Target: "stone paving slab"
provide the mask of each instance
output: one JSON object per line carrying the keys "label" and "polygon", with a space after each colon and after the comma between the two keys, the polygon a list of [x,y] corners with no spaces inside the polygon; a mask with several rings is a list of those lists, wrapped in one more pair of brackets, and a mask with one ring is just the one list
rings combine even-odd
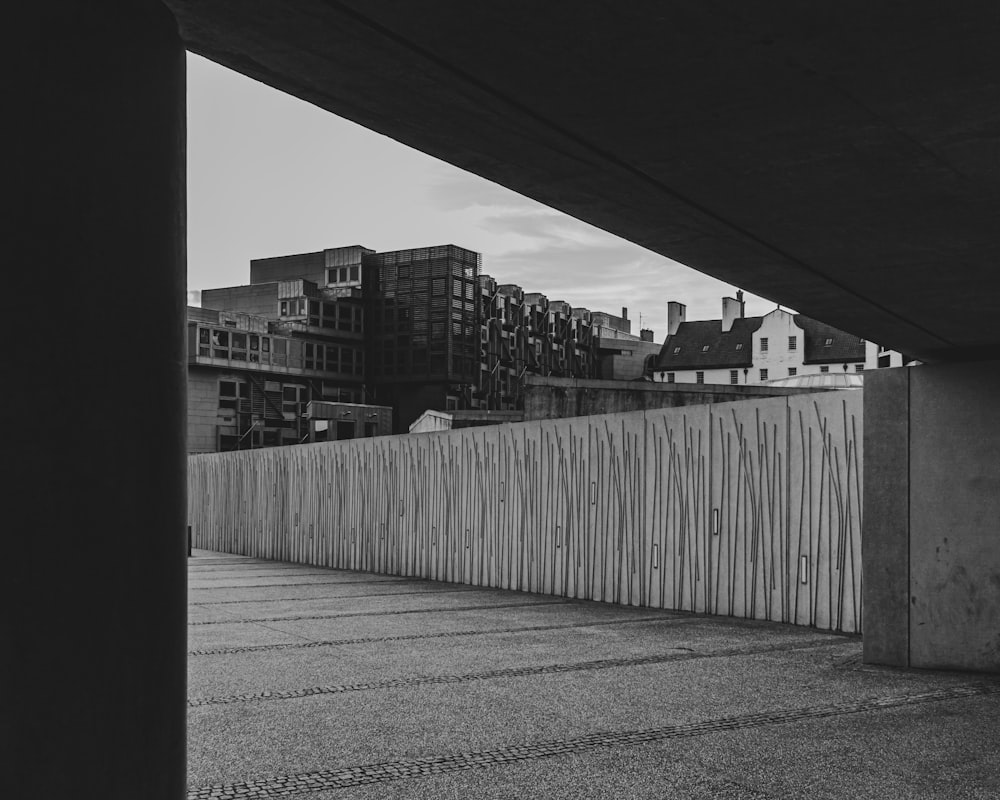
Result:
{"label": "stone paving slab", "polygon": [[[440,632],[454,630],[492,630],[539,625],[621,621],[625,622],[655,614],[662,614],[664,618],[681,617],[667,612],[652,612],[648,609],[617,607],[609,604],[566,602],[553,597],[529,595],[511,592],[504,603],[483,603],[482,607],[442,614],[387,615],[376,618],[356,617],[345,617],[296,621],[277,621],[268,623],[271,627],[316,640],[362,635],[367,631],[376,630],[385,635],[403,635],[416,632]],[[684,617],[685,621],[694,617]]]}
{"label": "stone paving slab", "polygon": [[[893,709],[876,713],[836,717],[764,728],[756,728],[626,747],[612,747],[503,764],[484,764],[477,768],[305,794],[312,800],[427,800],[443,798],[517,798],[540,797],[562,800],[593,798],[752,800],[995,800],[998,775],[994,759],[995,729],[989,722],[980,699],[953,702],[954,713],[935,725],[933,736],[911,734],[922,727],[930,708]],[[993,714],[1000,713],[1000,701],[995,696],[988,701]]]}
{"label": "stone paving slab", "polygon": [[[374,635],[362,641],[343,640],[345,644],[319,647],[213,654],[211,664],[199,664],[188,682],[191,695],[203,696],[388,680],[420,674],[461,674],[481,671],[484,661],[494,670],[529,665],[569,664],[623,658],[693,658],[729,651],[757,651],[767,648],[788,648],[830,643],[830,637],[812,632],[790,637],[783,632],[746,630],[738,633],[695,623],[669,627],[670,619],[641,623],[555,628],[450,636],[408,634],[411,638],[385,641]],[[343,661],[356,655],[361,658],[361,668],[348,670]],[[443,651],[448,655],[445,663],[439,656]]]}
{"label": "stone paving slab", "polygon": [[[738,797],[994,798],[1000,782],[1000,679],[988,676],[884,669],[860,665],[861,640],[796,627],[620,607],[493,590],[471,590],[464,595],[320,598],[253,602],[257,622],[220,623],[211,615],[246,611],[245,604],[193,607],[189,635],[189,782],[191,798],[264,797],[359,798],[390,797]],[[316,610],[355,616],[285,621],[262,620]],[[286,589],[293,570],[268,579]],[[328,571],[331,578],[366,574]],[[453,585],[423,583],[444,591]]]}
{"label": "stone paving slab", "polygon": [[498,602],[510,601],[510,593],[493,590],[474,590],[465,586],[439,585],[429,589],[425,586],[415,591],[405,591],[409,586],[404,584],[402,592],[397,585],[392,592],[372,592],[372,586],[365,586],[364,591],[342,594],[339,586],[330,590],[333,596],[214,604],[208,601],[202,607],[219,610],[246,620],[261,617],[271,619],[281,616],[297,617],[311,615],[327,615],[412,609],[432,609],[469,605],[469,597],[475,597],[474,604],[483,605],[483,598],[496,598]]}

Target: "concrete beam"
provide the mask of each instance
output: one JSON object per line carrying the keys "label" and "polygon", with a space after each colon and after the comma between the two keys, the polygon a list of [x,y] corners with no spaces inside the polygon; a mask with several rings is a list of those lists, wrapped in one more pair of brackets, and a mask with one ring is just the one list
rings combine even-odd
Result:
{"label": "concrete beam", "polygon": [[588,0],[404,3],[393,0],[292,0],[278,4],[220,0],[166,0],[177,15],[190,50],[677,260],[823,321],[928,361],[985,358],[1000,344],[1000,296],[991,277],[1000,255],[994,212],[1000,193],[1000,47],[1000,14],[989,4],[960,4],[943,12],[932,4],[857,1],[673,3],[640,0],[621,6]]}

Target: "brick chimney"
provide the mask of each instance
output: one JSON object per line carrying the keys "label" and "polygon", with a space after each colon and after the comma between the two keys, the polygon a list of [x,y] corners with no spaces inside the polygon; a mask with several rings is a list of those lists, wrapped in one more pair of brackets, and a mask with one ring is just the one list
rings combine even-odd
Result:
{"label": "brick chimney", "polygon": [[729,332],[732,328],[734,321],[744,317],[744,304],[742,291],[739,291],[736,298],[722,298],[722,318],[721,329],[723,333]]}
{"label": "brick chimney", "polygon": [[685,322],[686,310],[686,305],[673,301],[669,301],[667,305],[667,335],[670,336],[676,334],[680,324]]}
{"label": "brick chimney", "polygon": [[640,340],[646,342],[654,342],[654,331],[651,329],[641,329],[640,334]]}

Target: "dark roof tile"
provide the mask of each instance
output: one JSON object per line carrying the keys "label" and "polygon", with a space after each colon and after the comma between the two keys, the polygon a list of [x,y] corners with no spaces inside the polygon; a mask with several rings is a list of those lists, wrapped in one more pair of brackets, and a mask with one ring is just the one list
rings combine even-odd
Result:
{"label": "dark roof tile", "polygon": [[721,333],[721,320],[698,321],[681,323],[676,334],[667,338],[657,360],[656,370],[740,368],[752,366],[752,333],[760,327],[761,317],[735,319],[732,329],[726,333]]}
{"label": "dark roof tile", "polygon": [[[656,371],[700,369],[730,369],[751,367],[753,363],[752,334],[761,326],[763,317],[747,317],[735,320],[732,329],[726,333],[721,333],[721,319],[680,323],[676,334],[667,338],[656,361]],[[865,343],[861,338],[800,314],[794,316],[794,321],[803,331],[804,345],[803,360],[805,364],[858,363],[865,361]]]}
{"label": "dark roof tile", "polygon": [[815,364],[859,362],[865,361],[866,349],[864,340],[856,335],[845,332],[826,324],[800,314],[794,317],[795,322],[804,332],[804,364]]}

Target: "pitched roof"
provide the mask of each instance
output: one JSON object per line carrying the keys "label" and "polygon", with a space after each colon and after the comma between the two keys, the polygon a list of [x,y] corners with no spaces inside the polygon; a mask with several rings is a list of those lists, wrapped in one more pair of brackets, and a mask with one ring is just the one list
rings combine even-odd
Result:
{"label": "pitched roof", "polygon": [[804,332],[804,354],[803,363],[808,364],[842,363],[851,362],[864,362],[866,353],[865,341],[856,335],[848,333],[800,314],[794,317],[795,322]]}
{"label": "pitched roof", "polygon": [[[721,319],[680,323],[676,333],[666,339],[657,359],[655,369],[661,371],[700,369],[733,369],[753,366],[752,334],[762,325],[763,317],[736,318],[730,331],[721,333]],[[800,314],[794,316],[794,321],[803,331],[804,344],[803,364],[858,363],[865,361],[865,344],[862,338]]]}
{"label": "pitched roof", "polygon": [[680,323],[677,333],[668,337],[661,349],[655,369],[663,370],[738,368],[752,366],[752,335],[761,325],[762,317],[736,318],[730,331],[726,333],[721,332],[721,319]]}

